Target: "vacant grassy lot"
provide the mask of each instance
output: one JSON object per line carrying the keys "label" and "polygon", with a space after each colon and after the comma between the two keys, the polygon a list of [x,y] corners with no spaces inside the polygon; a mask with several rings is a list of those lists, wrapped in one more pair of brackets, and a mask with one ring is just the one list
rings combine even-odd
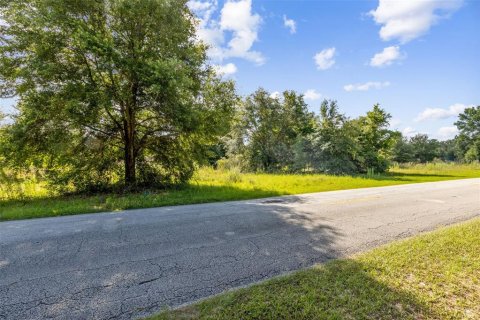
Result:
{"label": "vacant grassy lot", "polygon": [[470,222],[447,228],[389,245],[349,259],[337,260],[283,277],[278,277],[258,285],[224,294],[183,309],[164,313],[151,319],[291,319],[480,319],[480,219]]}
{"label": "vacant grassy lot", "polygon": [[199,170],[190,184],[180,189],[147,191],[142,193],[120,195],[108,194],[92,196],[77,196],[61,197],[48,192],[48,186],[41,182],[29,178],[12,185],[0,185],[0,221],[75,214],[161,206],[259,198],[273,196],[337,190],[392,185],[421,182],[480,177],[480,164],[462,165],[440,163],[392,168],[387,175],[361,176],[335,176],[316,174],[295,175],[277,174],[244,174],[233,171],[218,171],[206,168]]}

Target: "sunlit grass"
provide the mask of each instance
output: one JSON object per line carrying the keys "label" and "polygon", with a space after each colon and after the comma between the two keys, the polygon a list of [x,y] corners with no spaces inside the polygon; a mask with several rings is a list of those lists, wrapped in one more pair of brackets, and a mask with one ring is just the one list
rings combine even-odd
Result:
{"label": "sunlit grass", "polygon": [[479,175],[480,169],[480,163],[478,162],[472,163],[467,165],[465,164],[461,164],[438,162],[431,162],[433,163],[421,164],[412,164],[398,165],[391,168],[389,172],[395,173],[406,174],[410,175],[414,174],[429,175],[448,175],[455,176],[476,177]]}
{"label": "sunlit grass", "polygon": [[236,171],[220,171],[209,168],[204,168],[198,171],[192,182],[200,186],[232,186],[244,190],[270,190],[283,195],[349,189],[369,187],[394,185],[407,183],[437,181],[476,177],[480,177],[480,164],[477,163],[468,165],[441,163],[433,163],[429,164],[421,164],[413,165],[395,166],[390,169],[389,174],[383,175],[375,175],[368,177],[364,175],[352,176],[337,176],[318,174],[259,174],[245,173],[241,174]]}
{"label": "sunlit grass", "polygon": [[257,285],[227,293],[204,301],[195,305],[164,313],[151,318],[151,320],[181,319],[351,319],[480,319],[480,220],[476,220],[391,244],[357,256],[350,259],[337,260],[286,276],[281,276]]}
{"label": "sunlit grass", "polygon": [[237,171],[222,171],[206,168],[199,169],[188,185],[174,190],[157,190],[125,195],[107,194],[92,196],[76,196],[62,197],[50,192],[46,184],[31,177],[21,177],[14,183],[0,185],[0,220],[8,220],[87,213],[149,207],[222,201],[252,199],[273,196],[383,186],[421,182],[480,177],[480,164],[465,165],[438,163],[433,164],[406,166],[392,168],[389,174],[368,176],[363,175],[355,176],[335,176],[319,174],[263,174],[241,173]]}
{"label": "sunlit grass", "polygon": [[13,175],[6,172],[0,168],[0,201],[13,200],[26,199],[39,198],[43,198],[53,194],[48,191],[48,187],[46,183],[38,179],[34,173],[26,174],[21,174]]}

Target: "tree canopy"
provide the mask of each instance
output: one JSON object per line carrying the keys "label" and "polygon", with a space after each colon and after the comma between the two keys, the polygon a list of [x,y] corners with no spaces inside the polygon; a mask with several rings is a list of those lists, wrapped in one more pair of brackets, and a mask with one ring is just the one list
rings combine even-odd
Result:
{"label": "tree canopy", "polygon": [[334,174],[351,173],[357,172],[357,168],[355,162],[357,154],[356,137],[357,133],[351,121],[344,115],[339,112],[339,108],[336,101],[329,101],[325,100],[321,103],[320,110],[320,114],[313,132],[299,141],[297,147],[297,162],[296,166],[299,168],[307,168],[322,172]]}
{"label": "tree canopy", "polygon": [[116,180],[123,180],[126,185],[149,184],[166,184],[186,181],[192,175],[194,163],[209,145],[215,144],[219,137],[227,133],[237,99],[233,82],[220,80],[206,63],[206,47],[195,38],[195,20],[184,0],[176,1],[154,0],[27,0],[10,1],[2,0],[0,8],[0,16],[5,22],[0,27],[0,93],[1,97],[16,96],[18,113],[8,131],[8,143],[3,147],[4,152],[16,154],[10,159],[18,164],[33,163],[46,169],[51,180],[61,185],[72,183],[78,188],[107,185]]}
{"label": "tree canopy", "polygon": [[388,129],[389,114],[377,104],[364,116],[352,120],[341,114],[336,101],[325,100],[321,103],[319,116],[309,110],[302,96],[292,91],[286,91],[279,97],[273,97],[262,88],[244,100],[233,130],[227,140],[227,157],[234,158],[240,155],[247,170],[268,172],[274,171],[293,172],[322,172],[334,174],[348,174],[366,172],[370,169],[377,172],[384,172],[388,167],[391,153],[397,133]]}
{"label": "tree canopy", "polygon": [[466,108],[464,112],[459,115],[459,119],[455,124],[459,131],[459,135],[457,141],[458,151],[464,158],[467,162],[473,161],[480,160],[480,106]]}
{"label": "tree canopy", "polygon": [[271,97],[269,93],[263,89],[258,89],[255,93],[247,97],[244,102],[236,126],[234,139],[236,152],[242,152],[248,164],[249,169],[256,171],[275,171],[284,170],[291,171],[294,161],[294,147],[297,138],[312,131],[314,120],[314,114],[308,110],[307,105],[304,101],[303,96],[291,91],[285,91],[280,98]]}

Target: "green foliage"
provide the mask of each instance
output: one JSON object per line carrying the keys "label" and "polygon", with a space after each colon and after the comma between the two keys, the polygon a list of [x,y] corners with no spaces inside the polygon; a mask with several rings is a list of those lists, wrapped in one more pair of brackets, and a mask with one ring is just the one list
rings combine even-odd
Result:
{"label": "green foliage", "polygon": [[459,120],[455,123],[459,130],[459,134],[454,139],[443,141],[428,138],[426,134],[419,134],[409,139],[404,138],[399,135],[395,143],[391,159],[396,162],[401,163],[411,162],[424,163],[430,162],[439,159],[445,161],[459,161],[472,162],[480,160],[480,106],[466,109],[463,113],[459,115]]}
{"label": "green foliage", "polygon": [[480,144],[476,143],[471,146],[470,147],[467,151],[464,156],[464,160],[469,163],[476,161],[478,161],[480,158]]}
{"label": "green foliage", "polygon": [[118,181],[130,185],[163,185],[185,182],[192,176],[194,164],[205,156],[205,150],[228,132],[230,119],[237,100],[233,83],[220,80],[206,64],[205,46],[195,40],[195,21],[184,0],[178,1],[150,0],[87,0],[83,1],[20,0],[1,2],[0,17],[7,22],[0,27],[0,95],[4,97],[16,95],[19,101],[17,106],[19,113],[7,131],[5,145],[2,150],[12,167],[33,166],[46,169],[46,175],[53,184],[62,187],[72,185],[78,190],[102,190]]}
{"label": "green foliage", "polygon": [[480,106],[465,109],[464,112],[459,115],[459,119],[455,124],[459,130],[459,134],[457,138],[457,152],[465,161],[470,162],[480,160]]}
{"label": "green foliage", "polygon": [[320,108],[320,115],[316,118],[307,108],[302,96],[290,91],[283,92],[283,98],[273,98],[266,90],[260,89],[245,100],[235,125],[227,140],[227,157],[240,154],[247,164],[246,168],[253,171],[276,172],[322,172],[332,174],[350,174],[364,172],[371,168],[378,173],[385,172],[389,164],[388,160],[398,133],[388,130],[389,115],[377,105],[365,116],[350,121],[345,115],[341,114],[335,101],[323,101]]}
{"label": "green foliage", "polygon": [[391,159],[398,163],[406,163],[410,162],[421,163],[425,163],[433,161],[437,159],[444,161],[455,161],[459,160],[457,152],[457,147],[458,139],[455,139],[443,141],[439,141],[435,139],[430,139],[426,134],[418,134],[408,139],[402,136],[398,132],[398,137],[393,148]]}
{"label": "green foliage", "polygon": [[227,148],[224,142],[220,140],[220,142],[213,145],[207,147],[205,154],[206,162],[213,167],[217,167],[220,160],[225,158],[227,154]]}
{"label": "green foliage", "polygon": [[263,89],[259,89],[246,99],[234,132],[232,136],[231,148],[243,153],[251,170],[268,172],[277,171],[291,171],[294,161],[294,145],[299,137],[312,131],[313,123],[313,114],[309,112],[306,104],[301,96],[292,91],[284,91],[282,98],[272,98],[268,92]]}
{"label": "green foliage", "polygon": [[478,107],[474,107],[466,108],[459,116],[459,120],[455,124],[459,130],[461,134],[462,134],[472,139],[476,139],[476,138],[480,137],[480,106],[476,106]]}
{"label": "green foliage", "polygon": [[356,172],[355,157],[357,152],[355,140],[355,128],[352,127],[352,123],[344,115],[339,113],[339,109],[336,101],[330,101],[324,100],[321,105],[320,110],[320,116],[316,127],[314,127],[314,132],[302,138],[297,141],[296,158],[296,168],[307,168],[319,172],[323,172],[333,174],[351,174]]}
{"label": "green foliage", "polygon": [[298,168],[306,168],[315,171],[336,174],[366,173],[370,170],[377,173],[385,172],[388,168],[392,150],[399,134],[388,129],[390,115],[377,104],[364,116],[350,120],[340,113],[338,106],[335,101],[324,101],[321,105],[319,117],[312,133],[304,137],[297,142],[296,163]]}
{"label": "green foliage", "polygon": [[367,112],[367,114],[354,121],[358,135],[357,141],[358,141],[359,150],[357,158],[357,163],[358,169],[362,172],[366,172],[369,168],[373,168],[375,172],[385,172],[387,169],[389,164],[388,160],[391,156],[391,151],[396,139],[397,134],[389,129],[388,130],[390,115],[377,104],[376,103],[371,111]]}
{"label": "green foliage", "polygon": [[399,134],[396,139],[393,147],[391,159],[396,162],[401,163],[414,162],[415,158],[413,147],[410,143],[408,139]]}
{"label": "green foliage", "polygon": [[413,150],[413,156],[416,161],[422,163],[433,161],[439,154],[439,144],[437,140],[433,139],[429,139],[428,135],[424,134],[418,134],[410,139],[410,144]]}
{"label": "green foliage", "polygon": [[8,200],[20,201],[35,198],[45,197],[55,195],[49,191],[46,184],[43,180],[41,173],[35,170],[31,170],[20,172],[14,172],[1,167],[0,168],[0,201],[10,201]]}
{"label": "green foliage", "polygon": [[226,171],[237,170],[241,172],[246,170],[244,157],[240,154],[230,154],[227,158],[223,158],[217,161],[217,164],[216,169],[220,170],[221,171]]}
{"label": "green foliage", "polygon": [[442,141],[438,141],[438,146],[439,144],[437,158],[438,158],[444,161],[457,161],[458,159],[456,155],[456,139],[449,139],[451,140]]}

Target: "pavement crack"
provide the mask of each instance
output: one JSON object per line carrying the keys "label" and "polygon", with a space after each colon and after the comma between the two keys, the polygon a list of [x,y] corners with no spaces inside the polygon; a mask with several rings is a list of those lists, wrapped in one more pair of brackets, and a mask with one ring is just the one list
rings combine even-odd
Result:
{"label": "pavement crack", "polygon": [[153,282],[160,279],[162,277],[158,277],[154,278],[147,280],[142,281],[138,283],[138,285],[142,285]]}

